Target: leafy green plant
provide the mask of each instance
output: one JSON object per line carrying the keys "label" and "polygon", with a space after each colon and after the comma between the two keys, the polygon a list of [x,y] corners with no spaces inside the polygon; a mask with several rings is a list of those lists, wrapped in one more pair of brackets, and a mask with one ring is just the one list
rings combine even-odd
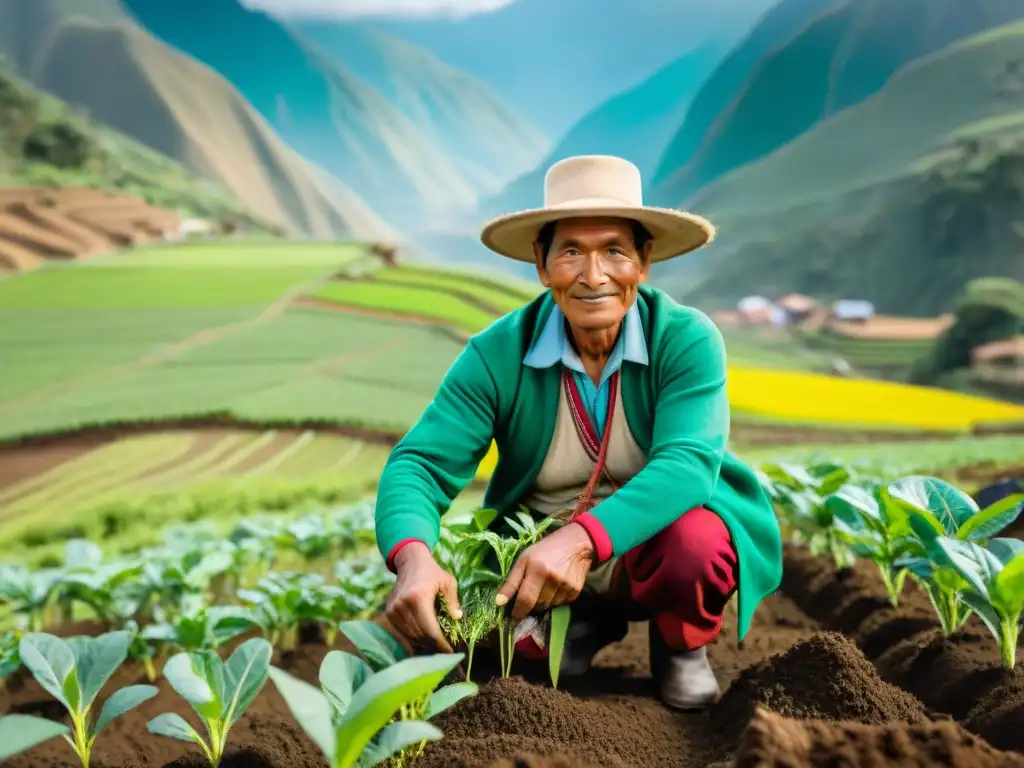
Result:
{"label": "leafy green plant", "polygon": [[214,651],[177,654],[168,661],[164,669],[164,676],[177,693],[186,701],[201,718],[207,732],[208,742],[190,724],[177,714],[169,713],[154,718],[147,726],[150,732],[199,745],[212,766],[216,768],[222,759],[231,727],[239,720],[265,684],[273,648],[264,638],[253,638],[241,644],[231,655],[225,664]]}
{"label": "leafy green plant", "polygon": [[1003,667],[1013,669],[1024,601],[1024,542],[1010,544],[1008,540],[992,540],[988,550],[973,542],[938,535],[929,542],[929,554],[936,562],[956,571],[967,585],[960,594],[961,598],[979,617],[996,639],[1000,649]]}
{"label": "leafy green plant", "polygon": [[410,747],[441,738],[443,734],[437,727],[423,720],[408,719],[391,722],[402,709],[413,705],[432,692],[463,658],[463,654],[442,654],[403,659],[376,672],[361,658],[341,651],[331,651],[324,659],[319,672],[320,689],[294,678],[282,670],[271,667],[270,676],[297,721],[324,754],[332,768],[352,768],[356,766],[377,766]]}
{"label": "leafy green plant", "polygon": [[241,606],[213,606],[199,608],[187,614],[181,615],[169,622],[160,622],[148,625],[141,631],[141,638],[145,641],[161,644],[165,643],[187,652],[198,652],[216,649],[253,627],[254,621],[249,611]]}
{"label": "leafy green plant", "polygon": [[0,693],[5,689],[5,682],[8,677],[21,667],[21,662],[19,649],[20,635],[12,630],[0,634]]}
{"label": "leafy green plant", "polygon": [[976,543],[983,542],[1001,531],[1021,515],[1024,496],[1007,497],[983,510],[979,509],[973,499],[957,487],[938,478],[914,475],[897,480],[888,486],[887,492],[890,499],[907,513],[910,525],[920,545],[900,559],[900,564],[911,572],[924,589],[936,611],[943,633],[948,636],[959,630],[970,615],[973,607],[962,598],[968,584],[958,570],[931,545],[937,537],[948,537],[955,540]]}
{"label": "leafy green plant", "polygon": [[46,626],[46,617],[48,610],[57,597],[62,574],[59,568],[50,568],[33,571],[20,566],[0,565],[0,604],[10,605],[16,617],[21,618],[25,627],[29,632],[40,632]]}
{"label": "leafy green plant", "polygon": [[149,685],[134,685],[116,691],[105,702],[97,719],[92,723],[92,706],[98,693],[126,658],[131,639],[130,632],[110,632],[94,638],[73,637],[66,640],[44,633],[29,633],[20,640],[19,650],[22,662],[44,690],[64,705],[72,719],[72,736],[65,736],[84,767],[88,766],[93,745],[98,734],[108,723],[156,695],[158,689]]}
{"label": "leafy green plant", "polygon": [[920,544],[915,540],[906,511],[889,497],[885,489],[877,487],[872,491],[853,485],[845,485],[826,499],[825,506],[832,515],[834,528],[842,541],[855,555],[868,559],[878,567],[891,604],[897,606],[907,572],[901,561],[906,554],[920,551]]}
{"label": "leafy green plant", "polygon": [[65,725],[43,718],[19,714],[0,716],[0,760],[5,760],[61,735],[66,735],[69,730]]}
{"label": "leafy green plant", "polygon": [[[407,657],[405,650],[399,642],[382,627],[371,621],[357,620],[341,623],[340,629],[375,673],[399,663]],[[478,686],[470,681],[453,683],[428,693],[402,706],[399,712],[399,718],[404,721],[417,720],[427,721],[464,699],[477,694]],[[421,743],[401,749],[393,761],[397,766],[406,765],[421,754],[425,744]]]}

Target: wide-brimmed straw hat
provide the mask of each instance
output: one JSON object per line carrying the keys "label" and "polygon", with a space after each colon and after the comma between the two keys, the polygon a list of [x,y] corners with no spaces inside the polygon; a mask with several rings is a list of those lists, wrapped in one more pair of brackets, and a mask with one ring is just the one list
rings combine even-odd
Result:
{"label": "wide-brimmed straw hat", "polygon": [[481,236],[484,245],[501,255],[525,262],[534,262],[533,245],[543,224],[568,218],[615,217],[638,221],[649,231],[653,239],[651,261],[658,262],[687,253],[706,245],[714,238],[715,227],[703,217],[683,211],[643,205],[641,174],[636,166],[624,159],[612,156],[591,155],[566,158],[553,165],[545,176],[545,206],[497,217],[484,226]]}

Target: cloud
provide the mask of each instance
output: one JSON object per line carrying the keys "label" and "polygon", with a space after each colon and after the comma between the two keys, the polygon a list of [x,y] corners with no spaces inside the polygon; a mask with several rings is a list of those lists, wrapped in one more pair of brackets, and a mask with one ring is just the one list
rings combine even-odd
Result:
{"label": "cloud", "polygon": [[364,17],[417,18],[436,17],[459,18],[496,10],[517,0],[243,0],[244,4],[251,8],[265,11],[277,16],[295,18],[350,19]]}

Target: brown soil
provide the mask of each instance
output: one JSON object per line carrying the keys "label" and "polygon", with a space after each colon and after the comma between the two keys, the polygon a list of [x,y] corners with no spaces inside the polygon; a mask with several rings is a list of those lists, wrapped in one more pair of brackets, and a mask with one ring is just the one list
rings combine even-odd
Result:
{"label": "brown soil", "polygon": [[[783,588],[763,603],[742,649],[736,647],[731,621],[709,654],[725,693],[706,713],[675,713],[661,706],[652,695],[645,626],[636,625],[624,641],[601,652],[590,675],[552,690],[539,670],[519,664],[514,679],[486,681],[477,697],[465,701],[437,719],[447,737],[428,747],[417,765],[427,768],[581,768],[585,766],[715,768],[843,766],[917,766],[921,768],[1024,766],[1024,672],[1002,673],[995,644],[971,621],[960,637],[942,640],[923,594],[909,585],[897,609],[889,606],[871,565],[836,572],[829,562],[787,547]],[[300,768],[326,765],[293,720],[270,683],[232,732],[225,767]],[[148,734],[144,724],[161,712],[174,711],[193,718],[163,682],[160,695],[107,728],[95,745],[95,767],[159,766],[183,768],[202,765],[194,748]],[[18,677],[0,702],[0,711],[61,716],[32,680]],[[10,762],[11,768],[61,768],[74,765],[68,745],[53,740]],[[327,647],[311,641],[275,662],[297,676],[312,682]],[[140,681],[137,668],[121,670],[116,686]],[[477,665],[481,682],[489,672],[486,657]],[[96,630],[78,625],[62,633]]]}
{"label": "brown soil", "polygon": [[5,189],[0,197],[0,264],[10,269],[21,271],[34,268],[51,259],[83,259],[108,251],[149,242],[177,230],[181,216],[174,211],[151,206],[142,199],[111,194],[89,189],[52,189],[23,187]]}

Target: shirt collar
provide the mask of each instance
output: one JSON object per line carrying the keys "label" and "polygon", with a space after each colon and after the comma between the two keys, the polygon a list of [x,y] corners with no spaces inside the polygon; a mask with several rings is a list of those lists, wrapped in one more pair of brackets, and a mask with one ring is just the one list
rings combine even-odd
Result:
{"label": "shirt collar", "polygon": [[[585,372],[581,359],[572,345],[566,330],[565,315],[555,305],[540,335],[523,360],[525,365],[535,368],[548,368],[560,362],[567,367],[580,372]],[[649,362],[646,341],[637,304],[634,302],[624,317],[622,331],[602,374],[602,382],[621,367],[621,362],[626,361],[647,366]]]}

